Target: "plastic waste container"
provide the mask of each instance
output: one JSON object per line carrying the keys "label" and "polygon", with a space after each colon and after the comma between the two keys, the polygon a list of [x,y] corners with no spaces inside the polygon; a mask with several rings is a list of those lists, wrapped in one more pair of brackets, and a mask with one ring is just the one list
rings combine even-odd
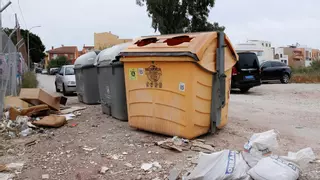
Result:
{"label": "plastic waste container", "polygon": [[125,88],[124,74],[123,67],[123,63],[119,61],[119,53],[124,49],[128,47],[132,43],[123,43],[125,44],[120,44],[104,50],[97,56],[98,79],[99,84],[100,100],[102,108],[102,112],[115,118],[121,120],[126,121],[128,120],[126,99]]}
{"label": "plastic waste container", "polygon": [[97,76],[97,68],[94,64],[96,58],[100,51],[91,51],[77,58],[74,64],[75,65],[74,70],[75,68],[76,84],[76,88],[78,99],[81,102],[87,104],[99,104],[100,100],[100,99]]}
{"label": "plastic waste container", "polygon": [[197,33],[144,37],[137,39],[134,43],[121,53],[121,60],[124,64],[125,79],[129,126],[139,129],[172,136],[176,136],[191,139],[223,127],[227,124],[228,114],[228,105],[230,92],[232,67],[236,64],[238,57],[230,41],[224,33],[216,32],[206,32],[202,33]]}

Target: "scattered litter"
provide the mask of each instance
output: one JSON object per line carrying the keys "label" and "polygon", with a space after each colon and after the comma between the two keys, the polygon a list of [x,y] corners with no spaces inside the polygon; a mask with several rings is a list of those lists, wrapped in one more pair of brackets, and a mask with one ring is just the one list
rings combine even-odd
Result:
{"label": "scattered litter", "polygon": [[174,166],[174,168],[170,170],[168,180],[177,180],[181,172],[182,171],[177,169],[179,168],[175,168]]}
{"label": "scattered litter", "polygon": [[97,148],[91,148],[86,146],[85,145],[82,149],[86,151],[92,152],[92,151],[96,149]]}
{"label": "scattered litter", "polygon": [[58,128],[62,126],[67,123],[66,118],[61,116],[49,115],[51,116],[47,116],[42,119],[38,121],[34,121],[33,124],[37,126],[49,127]]}
{"label": "scattered litter", "polygon": [[34,125],[30,122],[27,122],[28,127],[31,128],[35,128],[33,129],[37,128],[38,128],[38,127]]}
{"label": "scattered litter", "polygon": [[162,167],[159,162],[154,162],[152,163],[144,163],[141,165],[141,169],[145,170],[143,171],[148,171],[152,169],[154,167],[157,169],[161,169]]}
{"label": "scattered litter", "polygon": [[151,154],[153,152],[149,151],[148,150],[148,154]]}
{"label": "scattered litter", "polygon": [[199,152],[203,152],[210,153],[215,151],[214,147],[212,145],[203,143],[206,141],[202,140],[195,140],[191,141],[177,137],[176,135],[175,137],[162,141],[156,142],[156,146],[157,145],[163,148],[168,149],[174,150],[180,152],[190,150]]}
{"label": "scattered litter", "polygon": [[6,173],[0,173],[0,180],[13,180],[11,179],[15,177],[15,175],[14,174]]}
{"label": "scattered litter", "polygon": [[32,140],[30,141],[26,143],[25,142],[25,146],[31,146],[36,144],[37,142],[37,140]]}
{"label": "scattered litter", "polygon": [[49,174],[43,174],[42,177],[42,179],[49,179]]}
{"label": "scattered litter", "polygon": [[100,168],[102,169],[99,171],[101,174],[105,174],[109,169],[110,168],[104,166]]}
{"label": "scattered litter", "polygon": [[44,116],[49,115],[49,106],[47,105],[36,105],[38,106],[33,106],[28,108],[22,109],[20,110],[13,107],[9,108],[9,119],[12,120],[17,120],[15,119],[19,116],[29,116],[27,117],[36,116]]}
{"label": "scattered litter", "polygon": [[7,152],[7,153],[12,155],[13,154],[16,152],[12,149],[8,149]]}
{"label": "scattered litter", "polygon": [[125,163],[125,167],[126,166],[130,168],[133,168],[134,166],[130,163]]}
{"label": "scattered litter", "polygon": [[1,165],[0,166],[0,172],[21,172],[23,168],[24,164],[25,163],[9,163],[11,164]]}
{"label": "scattered litter", "polygon": [[128,153],[126,152],[121,153],[124,155],[128,155]]}
{"label": "scattered litter", "polygon": [[150,170],[153,166],[153,164],[151,163],[143,163],[141,166],[141,170],[142,168],[145,172],[146,171]]}
{"label": "scattered litter", "polygon": [[[67,114],[76,112],[82,110],[86,109],[86,107],[82,107],[74,106],[75,107],[71,107],[67,109],[65,109],[60,111],[61,114]],[[81,113],[80,114],[81,116]]]}
{"label": "scattered litter", "polygon": [[23,137],[25,137],[32,134],[33,132],[34,131],[30,128],[26,129],[20,132],[20,135]]}
{"label": "scattered litter", "polygon": [[200,153],[198,164],[188,177],[186,177],[187,180],[204,179],[218,179],[222,180],[233,179],[250,179],[250,177],[247,173],[249,167],[242,157],[241,153],[235,151],[226,150],[210,154]]}
{"label": "scattered litter", "polygon": [[76,115],[72,113],[67,114],[60,115],[58,116],[62,116],[65,117],[67,121],[75,119],[73,118],[77,116]]}

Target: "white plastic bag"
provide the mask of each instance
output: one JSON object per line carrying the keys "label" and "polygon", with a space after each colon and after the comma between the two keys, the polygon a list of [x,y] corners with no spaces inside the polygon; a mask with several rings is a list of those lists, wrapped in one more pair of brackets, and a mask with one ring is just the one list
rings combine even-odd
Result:
{"label": "white plastic bag", "polygon": [[244,146],[244,152],[242,152],[243,157],[250,167],[252,167],[256,165],[260,159],[271,155],[273,150],[274,150],[278,147],[277,134],[274,130],[270,130],[265,132],[253,134],[249,140]]}
{"label": "white plastic bag", "polygon": [[271,157],[264,158],[259,161],[256,166],[249,170],[248,174],[255,180],[278,180],[276,179],[283,180],[297,180],[299,177],[299,171],[300,173],[299,167],[295,164],[291,162],[287,161],[283,159],[278,156],[269,156]]}
{"label": "white plastic bag", "polygon": [[188,180],[235,180],[233,179],[242,180],[247,180],[251,179],[249,175],[246,172],[250,169],[242,157],[241,153],[235,151],[225,150],[216,153],[208,154],[200,153],[198,164],[188,177],[185,178]]}
{"label": "white plastic bag", "polygon": [[295,153],[293,152],[288,152],[288,156],[282,156],[281,158],[285,159],[286,160],[294,163],[298,165],[299,165],[300,168],[304,168],[308,165],[307,164],[316,159],[316,157],[311,148],[309,147],[304,149],[303,149]]}

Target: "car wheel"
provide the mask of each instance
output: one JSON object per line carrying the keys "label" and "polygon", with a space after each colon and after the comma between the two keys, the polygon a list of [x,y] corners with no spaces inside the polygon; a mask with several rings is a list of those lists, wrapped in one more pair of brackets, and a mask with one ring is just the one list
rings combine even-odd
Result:
{"label": "car wheel", "polygon": [[56,92],[60,92],[60,90],[57,86],[57,83],[55,83],[55,86]]}
{"label": "car wheel", "polygon": [[289,75],[286,73],[285,73],[280,80],[282,82],[280,83],[287,84],[288,84],[290,79]]}
{"label": "car wheel", "polygon": [[67,94],[64,84],[62,84],[63,90],[63,95],[66,96]]}
{"label": "car wheel", "polygon": [[250,89],[251,88],[240,88],[241,93],[247,93]]}

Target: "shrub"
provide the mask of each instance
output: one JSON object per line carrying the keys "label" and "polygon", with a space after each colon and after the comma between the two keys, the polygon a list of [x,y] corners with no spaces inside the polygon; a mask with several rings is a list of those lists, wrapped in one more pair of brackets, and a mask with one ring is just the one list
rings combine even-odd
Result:
{"label": "shrub", "polygon": [[50,68],[59,68],[65,65],[68,65],[72,63],[71,60],[70,61],[67,57],[63,56],[60,56],[56,58],[51,60],[49,63],[48,68],[47,66],[48,73],[50,70]]}
{"label": "shrub", "polygon": [[292,75],[291,82],[298,83],[320,83],[320,61],[313,61],[311,65],[312,66],[306,67],[296,68],[292,68]]}
{"label": "shrub", "polygon": [[31,72],[25,72],[22,76],[22,88],[37,88],[38,86],[38,82],[37,77],[35,73],[30,71]]}

